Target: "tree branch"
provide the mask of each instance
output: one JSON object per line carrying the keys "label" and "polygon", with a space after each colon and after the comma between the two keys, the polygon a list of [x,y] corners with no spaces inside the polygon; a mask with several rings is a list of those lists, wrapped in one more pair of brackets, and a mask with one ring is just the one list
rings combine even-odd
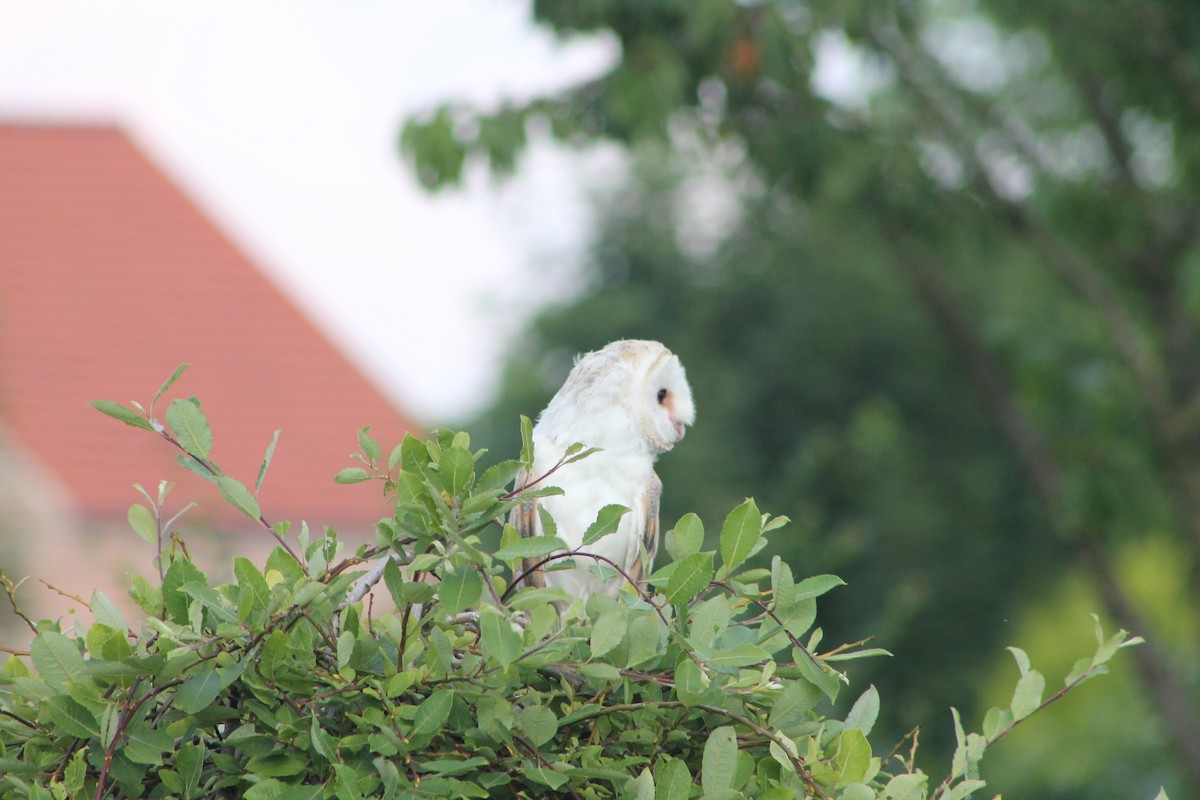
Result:
{"label": "tree branch", "polygon": [[[1120,627],[1152,641],[1147,625],[1114,576],[1106,554],[1095,531],[1068,528],[1061,510],[1061,466],[1040,431],[1027,417],[1006,375],[985,345],[943,277],[944,270],[928,258],[918,257],[898,234],[889,237],[894,266],[906,276],[963,361],[1005,433],[1019,463],[1023,466],[1061,538],[1073,544],[1096,584],[1103,604]],[[1200,721],[1192,712],[1185,685],[1159,648],[1148,645],[1137,649],[1134,656],[1140,678],[1153,704],[1171,731],[1173,744],[1182,756],[1190,782],[1200,787]]]}

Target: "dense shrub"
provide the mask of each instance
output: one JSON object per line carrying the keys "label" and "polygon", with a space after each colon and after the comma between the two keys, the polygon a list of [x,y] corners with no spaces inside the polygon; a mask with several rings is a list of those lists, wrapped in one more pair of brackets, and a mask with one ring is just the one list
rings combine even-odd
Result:
{"label": "dense shrub", "polygon": [[[253,491],[211,462],[212,432],[196,400],[175,399],[159,422],[153,411],[98,401],[99,410],[178,446],[182,463],[217,484],[221,494],[280,541],[263,565],[235,558],[232,582],[215,586],[180,547],[165,547],[167,486],[129,510],[132,528],[155,547],[161,582],[135,579],[130,593],[147,617],[131,625],[104,594],[91,596],[92,626],[63,631],[57,622],[25,620],[36,634],[30,650],[10,658],[0,676],[0,798],[359,798],[562,797],[679,800],[686,798],[962,798],[980,790],[979,765],[987,749],[1016,724],[1094,674],[1131,638],[1097,634],[1098,646],[1047,699],[1043,677],[1014,649],[1020,674],[1010,707],[989,712],[980,733],[965,733],[955,713],[959,747],[945,775],[932,779],[914,766],[915,741],[877,751],[868,740],[881,698],[868,687],[839,719],[831,703],[849,682],[839,664],[881,652],[853,645],[825,647],[815,622],[817,598],[842,583],[832,575],[797,578],[780,558],[761,568],[748,561],[787,520],[768,516],[749,499],[728,513],[709,551],[701,519],[687,514],[664,537],[669,563],[617,599],[596,596],[559,613],[572,599],[557,589],[520,587],[525,564],[593,563],[601,571],[614,567],[581,551],[615,526],[622,509],[603,510],[579,552],[566,553],[555,535],[524,539],[503,522],[509,510],[528,496],[554,492],[542,475],[525,487],[510,484],[533,461],[528,419],[522,421],[525,446],[520,456],[479,471],[467,434],[440,430],[426,442],[408,436],[386,456],[366,430],[359,431],[360,464],[339,472],[338,481],[377,480],[395,503],[395,513],[377,524],[376,542],[347,555],[333,530],[321,536],[264,520],[255,496],[274,449],[270,448]],[[396,609],[373,614],[363,598],[380,581]],[[487,552],[480,535],[500,525],[499,549]],[[581,444],[564,461],[587,457]],[[158,391],[157,403],[182,368]]]}

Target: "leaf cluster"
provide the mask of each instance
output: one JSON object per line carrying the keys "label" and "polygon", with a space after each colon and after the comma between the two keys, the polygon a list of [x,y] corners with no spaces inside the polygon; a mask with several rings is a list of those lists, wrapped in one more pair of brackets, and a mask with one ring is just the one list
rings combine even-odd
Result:
{"label": "leaf cluster", "polygon": [[[685,515],[664,538],[671,562],[617,598],[597,596],[575,603],[559,589],[526,587],[520,580],[526,559],[543,557],[546,568],[591,562],[596,570],[615,568],[581,549],[568,552],[554,534],[523,540],[502,520],[527,497],[555,492],[540,475],[508,488],[533,462],[528,420],[522,420],[523,454],[483,470],[466,434],[441,430],[425,441],[408,435],[386,458],[368,430],[359,431],[360,465],[338,474],[341,481],[377,480],[394,501],[394,513],[378,523],[375,543],[347,555],[334,530],[312,537],[306,526],[263,525],[282,542],[262,565],[237,557],[231,582],[216,584],[180,548],[160,553],[161,582],[136,581],[130,593],[146,616],[133,624],[99,591],[91,596],[92,625],[29,621],[35,635],[29,652],[13,656],[0,672],[0,798],[178,798],[243,797],[255,800],[560,796],[660,800],[691,798],[963,798],[982,788],[977,766],[986,749],[1022,719],[1097,673],[1119,648],[1136,642],[1119,632],[1073,672],[1063,690],[1043,702],[1044,682],[1017,650],[1021,679],[1010,708],[989,714],[981,734],[963,735],[949,775],[936,786],[898,749],[879,756],[868,739],[881,702],[874,687],[862,692],[842,718],[830,706],[848,680],[840,663],[881,652],[854,645],[822,650],[816,600],[843,582],[827,574],[798,579],[779,557],[763,568],[748,561],[787,520],[762,514],[751,499],[731,510],[720,528],[718,550],[704,550],[704,523],[694,514]],[[211,432],[197,402],[173,401],[165,426],[151,412],[98,403],[101,412],[164,437],[210,473]],[[381,580],[395,609],[375,614],[368,590]],[[623,509],[603,509],[587,541],[610,530]],[[503,527],[499,549],[489,553],[480,536],[491,526]],[[131,511],[133,527],[150,530],[145,514]],[[579,445],[555,469],[590,453]],[[149,516],[162,520],[163,489]],[[243,508],[245,497],[223,491],[226,501]]]}

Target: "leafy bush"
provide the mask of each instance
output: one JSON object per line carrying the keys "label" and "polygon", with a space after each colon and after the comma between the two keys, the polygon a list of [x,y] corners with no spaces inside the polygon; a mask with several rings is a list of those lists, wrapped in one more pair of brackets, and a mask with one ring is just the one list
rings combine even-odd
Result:
{"label": "leafy bush", "polygon": [[[1010,708],[991,710],[980,732],[967,734],[954,713],[959,747],[944,779],[934,780],[914,766],[915,739],[879,756],[868,739],[881,700],[873,687],[861,692],[843,718],[832,716],[831,703],[848,681],[838,664],[882,652],[846,644],[822,651],[816,599],[842,582],[830,575],[797,579],[778,557],[765,569],[747,562],[786,520],[761,514],[751,499],[731,511],[720,528],[718,550],[704,550],[705,528],[696,515],[684,516],[664,538],[671,562],[618,599],[596,596],[575,606],[561,590],[520,586],[524,564],[596,560],[584,552],[568,553],[553,535],[523,540],[502,520],[524,498],[556,492],[542,481],[509,489],[519,470],[533,464],[529,420],[522,419],[525,446],[520,456],[478,472],[467,434],[442,430],[424,442],[408,435],[386,458],[367,430],[359,431],[360,464],[338,473],[341,483],[377,479],[395,502],[395,514],[378,522],[375,543],[346,556],[333,530],[318,537],[264,520],[253,491],[211,462],[212,432],[196,400],[176,399],[159,422],[153,407],[183,368],[162,386],[148,410],[99,401],[99,411],[156,434],[182,451],[179,459],[280,541],[263,566],[235,558],[232,582],[215,586],[180,547],[165,550],[167,485],[129,510],[132,529],[155,546],[161,581],[135,580],[130,593],[147,617],[132,627],[107,597],[92,594],[93,625],[64,632],[58,622],[25,620],[36,634],[29,652],[11,657],[0,675],[0,798],[248,798],[256,800],[561,796],[666,800],[689,798],[963,798],[980,790],[979,765],[987,749],[1022,720],[1104,669],[1106,660],[1138,639],[1098,634],[1099,650],[1079,662],[1059,691],[1046,698],[1044,679],[1014,647],[1020,675]],[[374,615],[362,598],[381,580],[396,610]],[[591,541],[610,529],[616,517],[610,508],[588,533]],[[498,551],[484,550],[480,534],[502,525]],[[587,456],[581,445],[563,463]],[[271,445],[255,487],[271,462]]]}

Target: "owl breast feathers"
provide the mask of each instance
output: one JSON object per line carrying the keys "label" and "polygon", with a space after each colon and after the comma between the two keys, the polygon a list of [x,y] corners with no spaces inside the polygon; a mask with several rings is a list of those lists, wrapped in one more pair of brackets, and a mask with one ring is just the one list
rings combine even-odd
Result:
{"label": "owl breast feathers", "polygon": [[[659,342],[625,339],[580,357],[565,382],[538,419],[533,432],[535,455],[532,476],[519,475],[517,487],[548,473],[561,460],[566,449],[576,442],[601,449],[587,458],[555,470],[542,484],[561,487],[563,494],[528,501],[514,511],[511,522],[522,536],[542,536],[538,503],[548,511],[556,524],[558,536],[572,549],[580,546],[586,529],[605,505],[616,504],[630,508],[616,530],[584,549],[609,560],[636,581],[648,574],[658,547],[660,481],[653,468],[657,455],[672,448],[695,418],[695,409],[685,372],[678,358]],[[560,587],[576,598],[585,598],[596,591],[615,597],[626,580],[619,575],[604,580],[594,573],[594,558],[576,557],[572,568],[532,572],[528,579],[531,584]]]}

